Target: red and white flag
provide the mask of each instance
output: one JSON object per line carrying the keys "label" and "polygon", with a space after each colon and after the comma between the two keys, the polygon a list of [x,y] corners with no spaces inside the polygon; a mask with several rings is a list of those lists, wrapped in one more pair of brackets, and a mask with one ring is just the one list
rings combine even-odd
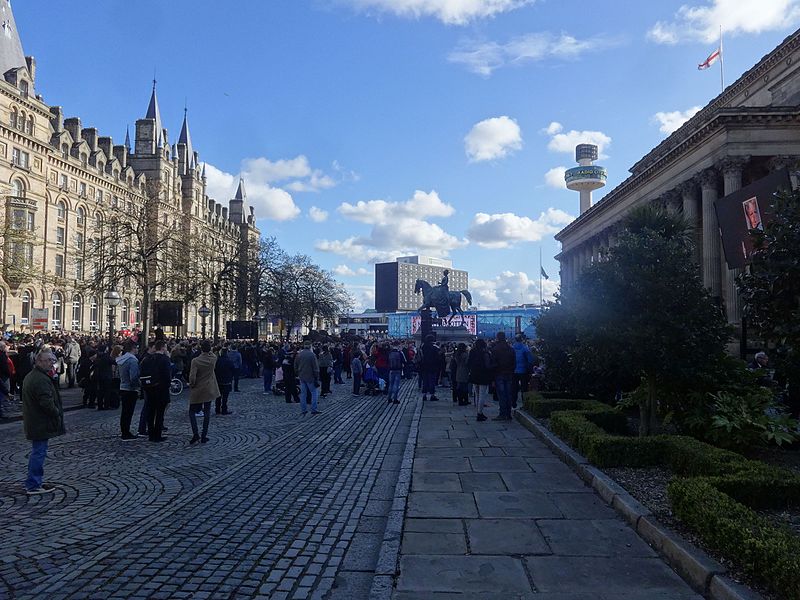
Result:
{"label": "red and white flag", "polygon": [[708,56],[708,58],[702,63],[698,64],[698,70],[704,70],[712,66],[721,56],[721,48],[718,48]]}

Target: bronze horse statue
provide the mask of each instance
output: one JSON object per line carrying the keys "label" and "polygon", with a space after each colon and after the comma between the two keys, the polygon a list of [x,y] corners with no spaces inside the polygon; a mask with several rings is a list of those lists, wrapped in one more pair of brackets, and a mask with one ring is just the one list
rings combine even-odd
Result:
{"label": "bronze horse statue", "polygon": [[464,313],[461,308],[461,301],[462,295],[467,301],[468,305],[472,306],[472,296],[468,290],[454,291],[448,291],[445,296],[445,291],[442,286],[432,286],[427,282],[421,279],[417,279],[415,284],[414,291],[415,294],[422,292],[423,296],[423,303],[419,310],[420,311],[427,308],[435,308],[439,318],[449,317],[447,323],[448,327],[456,314],[460,314],[462,318],[462,325]]}

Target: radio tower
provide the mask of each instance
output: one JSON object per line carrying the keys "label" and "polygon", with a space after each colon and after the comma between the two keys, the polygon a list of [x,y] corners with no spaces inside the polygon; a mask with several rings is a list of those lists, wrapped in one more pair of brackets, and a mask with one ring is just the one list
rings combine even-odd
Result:
{"label": "radio tower", "polygon": [[604,167],[593,165],[598,157],[598,146],[590,144],[578,144],[576,148],[576,161],[580,166],[568,169],[565,173],[565,180],[567,188],[580,193],[580,214],[586,212],[592,205],[592,192],[606,185],[607,172]]}

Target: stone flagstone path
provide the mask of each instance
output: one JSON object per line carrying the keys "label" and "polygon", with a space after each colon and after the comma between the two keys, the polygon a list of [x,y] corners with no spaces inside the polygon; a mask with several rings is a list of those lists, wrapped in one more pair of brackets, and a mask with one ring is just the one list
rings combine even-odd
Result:
{"label": "stone flagstone path", "polygon": [[633,530],[541,442],[517,422],[476,422],[474,407],[458,407],[444,400],[423,405],[400,555],[400,572],[393,600],[668,600],[701,599]]}

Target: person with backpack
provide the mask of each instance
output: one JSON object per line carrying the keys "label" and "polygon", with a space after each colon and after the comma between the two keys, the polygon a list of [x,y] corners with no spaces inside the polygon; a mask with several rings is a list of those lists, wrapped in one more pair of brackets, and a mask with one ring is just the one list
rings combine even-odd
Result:
{"label": "person with backpack", "polygon": [[399,404],[399,393],[401,381],[405,364],[405,357],[398,346],[394,345],[389,352],[388,356],[389,378],[387,403],[392,404]]}

